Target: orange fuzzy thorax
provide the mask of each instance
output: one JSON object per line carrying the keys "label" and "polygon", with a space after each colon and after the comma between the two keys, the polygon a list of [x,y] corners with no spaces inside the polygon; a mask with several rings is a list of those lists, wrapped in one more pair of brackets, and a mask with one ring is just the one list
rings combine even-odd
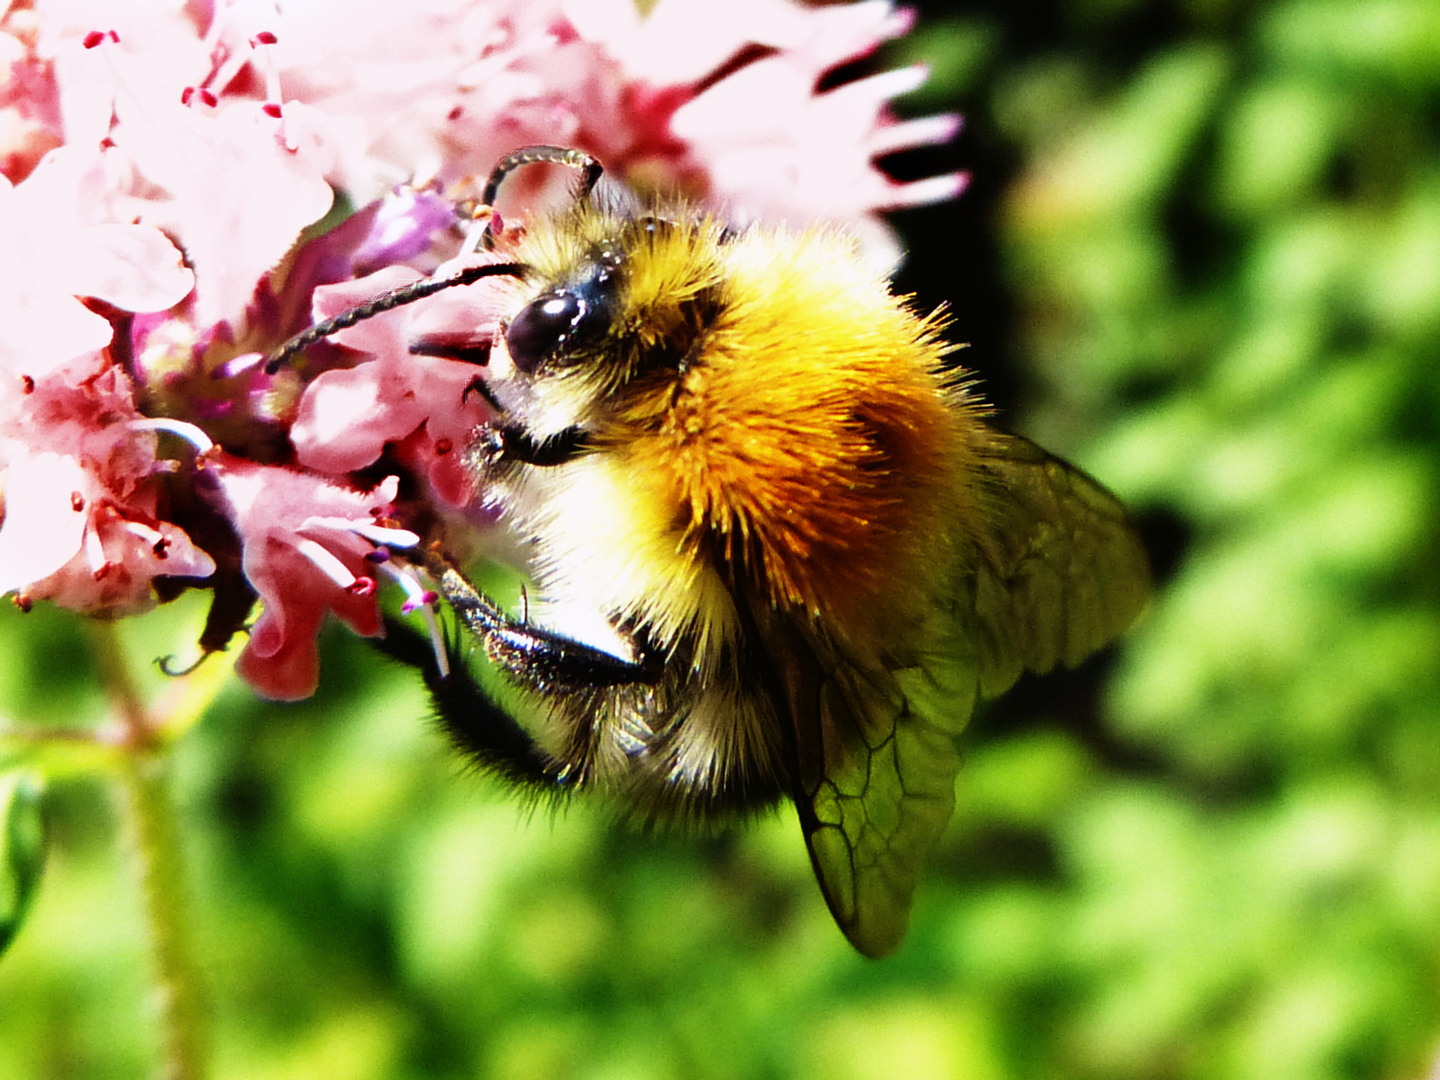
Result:
{"label": "orange fuzzy thorax", "polygon": [[[692,349],[694,362],[617,409],[599,441],[624,456],[637,484],[672,503],[679,536],[677,558],[714,559],[728,569],[733,585],[751,587],[774,606],[849,619],[890,604],[922,575],[950,567],[966,513],[975,511],[963,481],[973,463],[980,411],[940,374],[944,349],[934,321],[914,316],[862,263],[849,243],[828,233],[808,233],[782,246],[754,232],[723,243],[703,232],[674,256],[720,272],[715,317]],[[632,282],[628,307],[648,310],[643,280]],[[675,275],[653,264],[649,275],[673,295]]]}

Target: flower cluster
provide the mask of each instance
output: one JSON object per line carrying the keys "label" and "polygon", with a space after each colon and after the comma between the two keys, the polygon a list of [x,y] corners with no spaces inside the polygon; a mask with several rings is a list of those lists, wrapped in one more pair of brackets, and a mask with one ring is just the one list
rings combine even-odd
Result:
{"label": "flower cluster", "polygon": [[[882,0],[811,9],[789,0],[661,0],[643,17],[630,0],[422,0],[409,4],[321,0],[277,6],[257,0],[96,4],[87,0],[20,0],[0,15],[0,559],[0,593],[98,614],[130,614],[196,586],[215,594],[201,649],[222,648],[263,601],[238,668],[261,693],[281,699],[308,696],[319,677],[314,635],[331,611],[362,635],[382,632],[375,594],[381,577],[399,582],[422,608],[427,596],[416,572],[391,552],[438,539],[439,530],[483,524],[457,452],[487,416],[482,396],[467,393],[475,368],[460,361],[414,355],[416,340],[445,340],[450,358],[485,346],[498,316],[484,283],[455,289],[340,332],[293,367],[267,374],[263,357],[303,327],[387,289],[432,273],[464,244],[463,192],[513,148],[539,142],[584,148],[629,184],[674,188],[739,220],[833,221],[856,231],[881,260],[895,252],[878,210],[944,198],[960,190],[958,175],[899,185],[875,165],[876,156],[950,138],[955,117],[896,122],[887,102],[922,81],[923,71],[903,69],[824,88],[823,77],[905,31],[909,19]],[[558,179],[532,170],[516,185],[517,207],[556,199]]]}

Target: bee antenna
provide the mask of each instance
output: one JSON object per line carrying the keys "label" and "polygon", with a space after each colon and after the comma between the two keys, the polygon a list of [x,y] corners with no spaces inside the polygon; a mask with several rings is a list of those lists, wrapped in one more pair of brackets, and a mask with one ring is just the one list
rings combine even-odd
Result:
{"label": "bee antenna", "polygon": [[[582,201],[590,195],[604,171],[603,166],[597,158],[581,150],[550,145],[534,145],[520,148],[503,157],[493,169],[482,193],[481,204],[485,207],[492,207],[502,184],[511,173],[523,166],[533,164],[557,164],[578,170],[581,174],[575,195],[576,201]],[[488,250],[493,246],[494,234],[492,227],[488,225],[481,245]]]}
{"label": "bee antenna", "polygon": [[340,331],[391,309],[409,304],[449,288],[469,284],[489,276],[522,277],[526,268],[519,263],[493,263],[464,268],[445,277],[423,279],[379,294],[295,335],[267,356],[264,366],[265,375],[273,375],[293,357],[312,345]]}

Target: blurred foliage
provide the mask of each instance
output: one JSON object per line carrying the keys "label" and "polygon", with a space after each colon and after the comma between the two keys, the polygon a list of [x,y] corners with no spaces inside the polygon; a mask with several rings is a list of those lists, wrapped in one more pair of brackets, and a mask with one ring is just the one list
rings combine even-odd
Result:
{"label": "blurred foliage", "polygon": [[[1440,6],[1432,0],[978,0],[951,8],[927,4],[902,59],[926,58],[935,76],[915,111],[961,107],[969,128],[954,149],[975,180],[959,204],[903,214],[913,250],[901,286],[952,308],[966,353],[1010,424],[1087,466],[1133,504],[1153,549],[1161,586],[1150,614],[1118,651],[1076,672],[1026,681],[975,723],[955,821],[921,893],[910,941],[895,959],[874,964],[850,953],[819,901],[792,812],[719,837],[635,836],[588,807],[528,811],[448,756],[417,683],[341,632],[330,636],[321,695],[299,706],[263,706],[233,683],[168,759],[192,877],[192,929],[213,1012],[216,1077],[945,1078],[1416,1080],[1429,1074],[1440,1040],[1440,591],[1436,472],[1440,462]],[[0,964],[0,1078],[141,1077],[152,1059],[143,917],[110,787],[77,749],[0,745],[0,770],[21,757],[48,777],[49,862],[31,918]],[[43,609],[0,613],[0,710],[29,724],[88,726],[104,716],[82,628]],[[172,639],[163,628],[128,631],[141,665]]]}
{"label": "blurred foliage", "polygon": [[16,770],[0,774],[0,954],[4,953],[25,919],[39,880],[44,860],[44,832],[40,806],[43,782],[30,771]]}

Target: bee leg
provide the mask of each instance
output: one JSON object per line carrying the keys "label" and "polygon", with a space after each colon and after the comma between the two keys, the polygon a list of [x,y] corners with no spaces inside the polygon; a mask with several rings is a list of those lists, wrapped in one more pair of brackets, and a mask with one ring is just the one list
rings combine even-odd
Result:
{"label": "bee leg", "polygon": [[536,441],[527,430],[516,424],[498,422],[480,429],[467,452],[472,463],[477,469],[488,470],[501,465],[521,464],[545,468],[565,464],[587,450],[590,446],[586,435],[579,428],[571,428],[541,441]]}
{"label": "bee leg", "polygon": [[453,743],[479,766],[523,788],[544,794],[558,794],[566,785],[560,764],[542,750],[524,727],[488,695],[465,667],[456,642],[450,642],[451,663],[449,673],[442,672],[436,663],[430,638],[416,631],[408,620],[387,616],[385,638],[376,640],[377,647],[393,658],[421,672],[435,705],[437,719]]}
{"label": "bee leg", "polygon": [[[410,343],[408,349],[409,355],[451,360],[481,367],[487,367],[493,343],[488,339],[476,341],[466,338],[453,340],[442,337],[432,337]],[[478,388],[468,386],[465,395]],[[489,401],[488,393],[481,390],[482,395]]]}
{"label": "bee leg", "polygon": [[[405,619],[386,617],[386,635],[376,643],[389,656],[421,671],[435,704],[437,719],[457,748],[482,768],[537,794],[560,795],[584,781],[583,772],[545,751],[526,727],[488,694],[466,666],[457,641],[448,642],[449,671],[444,673],[436,663],[429,638],[417,632]],[[521,687],[552,694],[596,693],[608,686],[657,682],[662,672],[658,656],[647,655],[637,664],[512,618],[452,566],[439,560],[431,567],[439,579],[440,591],[496,663]]]}
{"label": "bee leg", "polygon": [[484,646],[487,654],[521,686],[544,692],[590,691],[609,686],[659,682],[664,662],[656,655],[643,653],[639,661],[626,660],[600,649],[513,618],[480,591],[455,567],[447,565],[439,577],[439,591]]}

